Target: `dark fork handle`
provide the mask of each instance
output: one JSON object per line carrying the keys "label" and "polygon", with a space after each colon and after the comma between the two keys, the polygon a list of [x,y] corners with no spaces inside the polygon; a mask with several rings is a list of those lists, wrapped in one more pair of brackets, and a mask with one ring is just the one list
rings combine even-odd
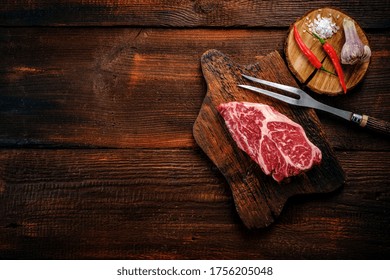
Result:
{"label": "dark fork handle", "polygon": [[362,115],[362,117],[360,123],[359,123],[361,127],[364,127],[373,131],[384,134],[388,136],[390,136],[390,122],[389,122],[372,117],[366,115]]}

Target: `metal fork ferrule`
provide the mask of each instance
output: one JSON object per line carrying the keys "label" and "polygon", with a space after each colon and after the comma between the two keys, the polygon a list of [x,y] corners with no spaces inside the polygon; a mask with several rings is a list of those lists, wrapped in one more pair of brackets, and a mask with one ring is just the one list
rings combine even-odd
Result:
{"label": "metal fork ferrule", "polygon": [[359,124],[362,122],[363,116],[359,114],[353,113],[351,117],[351,121],[356,123]]}

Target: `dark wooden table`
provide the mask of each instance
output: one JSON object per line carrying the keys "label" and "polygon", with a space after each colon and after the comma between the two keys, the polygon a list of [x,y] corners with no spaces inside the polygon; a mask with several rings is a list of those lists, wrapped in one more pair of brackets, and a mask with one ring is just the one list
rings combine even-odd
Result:
{"label": "dark wooden table", "polygon": [[228,184],[195,142],[192,135],[192,128],[207,90],[200,67],[200,57],[207,49],[218,49],[239,63],[251,64],[255,57],[277,50],[283,55],[283,45],[289,25],[309,10],[326,6],[337,7],[357,20],[368,36],[372,50],[371,65],[363,82],[345,97],[318,97],[321,101],[342,108],[390,120],[390,1],[218,1],[214,0],[188,1],[61,1],[1,1],[0,13],[0,258],[9,259],[317,259],[381,259],[390,257],[390,140],[358,128],[318,112],[327,137],[346,173],[346,184],[339,190],[330,194],[293,197],[287,204],[277,222],[265,229],[249,230],[244,227],[236,212]]}

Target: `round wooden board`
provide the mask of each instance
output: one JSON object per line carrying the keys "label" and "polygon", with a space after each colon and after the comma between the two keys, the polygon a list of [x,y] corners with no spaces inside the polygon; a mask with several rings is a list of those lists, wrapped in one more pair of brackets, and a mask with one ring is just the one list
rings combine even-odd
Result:
{"label": "round wooden board", "polygon": [[[336,73],[331,61],[326,55],[319,41],[307,32],[303,32],[308,29],[309,20],[313,21],[319,13],[323,17],[327,17],[332,16],[333,20],[336,24],[340,28],[337,33],[327,40],[334,48],[340,58],[341,49],[345,42],[345,38],[343,26],[343,20],[347,17],[352,18],[339,10],[331,8],[321,8],[309,12],[296,21],[289,29],[285,45],[285,53],[288,65],[291,71],[302,84],[305,84],[313,91],[320,94],[334,95],[343,94],[343,92],[337,76],[332,75],[323,71],[320,71],[313,67],[296,44],[293,33],[293,25],[296,25],[299,32],[304,42],[322,62],[324,67],[330,71]],[[347,89],[349,90],[356,86],[363,78],[369,66],[369,61],[364,63],[355,65],[342,65],[345,77]],[[356,21],[354,21],[359,36],[363,43],[369,45],[366,35]]]}

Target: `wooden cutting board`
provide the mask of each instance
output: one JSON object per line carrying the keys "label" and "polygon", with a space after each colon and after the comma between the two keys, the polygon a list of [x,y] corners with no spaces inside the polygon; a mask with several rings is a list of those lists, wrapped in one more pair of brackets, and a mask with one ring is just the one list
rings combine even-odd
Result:
{"label": "wooden cutting board", "polygon": [[[296,25],[300,35],[305,43],[323,64],[325,68],[334,73],[336,73],[331,61],[327,56],[318,40],[307,32],[309,23],[315,20],[317,16],[324,17],[331,17],[333,22],[339,27],[337,33],[327,40],[335,49],[339,57],[343,46],[345,42],[345,38],[343,26],[343,22],[344,18],[352,18],[343,12],[334,8],[324,7],[324,8],[312,10],[305,14],[290,26],[285,44],[285,54],[288,65],[291,71],[298,80],[313,91],[320,94],[335,95],[344,94],[337,76],[332,75],[323,71],[319,71],[313,66],[309,62],[297,45],[293,33],[293,26]],[[342,65],[345,78],[346,86],[348,91],[355,87],[364,77],[368,69],[370,61],[361,64],[351,65]],[[357,32],[364,45],[369,45],[367,37],[362,29],[356,21],[354,21]]]}
{"label": "wooden cutting board", "polygon": [[[298,194],[323,193],[334,191],[342,185],[345,177],[342,169],[326,139],[317,116],[312,109],[294,107],[238,87],[237,84],[249,83],[241,77],[241,73],[293,86],[297,86],[279,53],[275,51],[266,56],[257,58],[257,62],[253,65],[243,66],[238,65],[222,53],[216,50],[208,50],[201,58],[201,65],[208,89],[198,116],[193,127],[194,139],[225,177],[231,188],[237,211],[243,222],[249,228],[259,228],[269,226],[281,212],[288,198]],[[305,174],[292,178],[290,182],[279,184],[261,171],[260,167],[245,153],[236,146],[216,108],[221,103],[230,101],[243,101],[264,103],[272,106],[303,126],[309,139],[321,149],[323,157],[321,165],[313,168]]]}

